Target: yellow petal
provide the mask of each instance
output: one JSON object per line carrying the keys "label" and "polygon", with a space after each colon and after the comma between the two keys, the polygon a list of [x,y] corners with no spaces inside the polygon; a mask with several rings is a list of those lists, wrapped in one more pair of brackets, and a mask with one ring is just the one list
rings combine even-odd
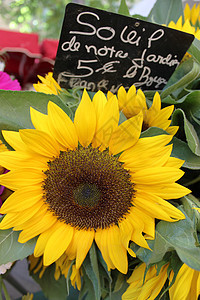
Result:
{"label": "yellow petal", "polygon": [[96,124],[96,116],[94,106],[89,96],[86,91],[85,89],[80,103],[77,109],[75,114],[74,123],[78,137],[78,139],[82,146],[87,147],[91,142],[93,138],[95,132]]}
{"label": "yellow petal", "polygon": [[20,243],[24,243],[36,236],[43,232],[53,225],[57,220],[56,217],[55,217],[51,214],[53,213],[47,212],[40,221],[29,228],[24,229],[20,234],[18,240]]}
{"label": "yellow petal", "polygon": [[108,251],[110,258],[112,261],[114,265],[121,273],[126,274],[128,269],[127,252],[121,241],[120,232],[119,228],[115,225],[105,230],[109,231],[106,233],[108,234],[107,239],[107,243]]}
{"label": "yellow petal", "polygon": [[174,182],[179,179],[183,176],[184,172],[178,169],[169,167],[154,167],[153,169],[151,168],[147,168],[143,170],[140,170],[132,174],[132,181],[137,184],[138,183],[146,183],[147,185],[162,184],[169,184]]}
{"label": "yellow petal", "polygon": [[41,188],[36,186],[29,186],[22,189],[20,189],[15,192],[9,196],[3,204],[1,208],[1,213],[4,214],[10,212],[15,212],[22,211],[30,207],[35,205],[36,203],[41,202],[43,205],[43,192]]}
{"label": "yellow petal", "polygon": [[109,272],[110,270],[115,268],[115,266],[110,258],[108,250],[107,241],[108,231],[105,229],[97,229],[95,233],[95,241],[97,245],[100,250],[104,260],[106,262],[108,269]]}
{"label": "yellow petal", "polygon": [[94,108],[95,108],[97,123],[105,106],[107,102],[106,96],[105,96],[103,92],[99,91],[94,95],[93,100]]}
{"label": "yellow petal", "polygon": [[43,255],[47,242],[52,234],[52,232],[54,232],[57,227],[56,224],[58,223],[55,223],[45,231],[39,235],[39,236],[36,243],[34,251],[34,256],[37,257],[41,257],[39,256]]}
{"label": "yellow petal", "polygon": [[14,170],[2,175],[0,175],[0,184],[3,185],[12,190],[16,190],[24,187],[39,184],[41,184],[44,178],[44,175],[41,170],[29,168],[23,168],[25,169],[20,169]]}
{"label": "yellow petal", "polygon": [[93,147],[97,147],[101,146],[100,150],[103,150],[108,147],[111,137],[116,128],[117,128],[119,120],[119,111],[118,104],[116,96],[113,96],[113,97],[109,99],[105,105],[97,124],[96,132],[92,143]]}
{"label": "yellow petal", "polygon": [[39,212],[42,206],[42,203],[37,203],[32,207],[22,211],[18,212],[10,213],[6,214],[6,215],[0,224],[0,229],[6,229],[21,225],[22,224],[23,224],[28,220],[30,220],[33,216]]}
{"label": "yellow petal", "polygon": [[44,258],[43,256],[44,265],[47,266],[51,264],[57,260],[65,251],[69,245],[73,237],[74,229],[73,227],[64,223],[60,222],[59,227],[58,229],[54,231],[48,240],[44,251]]}
{"label": "yellow petal", "polygon": [[94,239],[94,230],[81,230],[75,229],[73,238],[71,243],[68,248],[67,247],[66,253],[69,259],[72,260],[76,258],[76,268],[79,269],[85,258],[88,252],[91,247],[92,243]]}
{"label": "yellow petal", "polygon": [[48,120],[48,116],[42,113],[41,113],[33,108],[31,107],[30,106],[30,111],[31,119],[33,126],[38,130],[43,131],[48,133],[49,131]]}
{"label": "yellow petal", "polygon": [[26,168],[31,167],[29,168],[46,169],[47,167],[47,159],[44,157],[36,155],[31,155],[25,152],[19,151],[6,151],[0,153],[0,165],[4,166],[4,167],[9,170],[13,170],[23,167],[21,166],[26,166]]}
{"label": "yellow petal", "polygon": [[59,154],[60,150],[56,140],[54,140],[52,136],[50,136],[46,133],[42,131],[31,129],[24,129],[19,131],[21,137],[24,143],[33,151],[41,155],[43,155],[49,157],[57,156]]}
{"label": "yellow petal", "polygon": [[73,123],[66,113],[59,107],[54,103],[50,101],[48,104],[49,125],[54,138],[63,146],[63,147],[71,149],[75,149],[78,145],[78,138],[76,132],[75,127]]}
{"label": "yellow petal", "polygon": [[78,241],[77,246],[76,264],[76,268],[79,269],[83,262],[87,254],[90,249],[94,239],[94,230],[80,230],[76,231]]}
{"label": "yellow petal", "polygon": [[10,146],[14,149],[18,151],[25,151],[26,147],[27,148],[25,144],[22,140],[20,136],[19,132],[9,131],[3,130],[2,132],[3,136]]}
{"label": "yellow petal", "polygon": [[136,185],[138,190],[142,190],[148,192],[154,193],[156,195],[160,196],[161,198],[168,199],[175,199],[180,198],[190,193],[191,191],[187,188],[176,183],[166,184],[158,184],[152,185],[150,184],[148,185],[141,183]]}
{"label": "yellow petal", "polygon": [[138,140],[141,133],[142,124],[143,120],[143,115],[141,111],[139,114],[127,120],[120,125],[114,132],[111,138],[109,145],[109,149],[111,154],[115,155],[134,145],[137,141]]}

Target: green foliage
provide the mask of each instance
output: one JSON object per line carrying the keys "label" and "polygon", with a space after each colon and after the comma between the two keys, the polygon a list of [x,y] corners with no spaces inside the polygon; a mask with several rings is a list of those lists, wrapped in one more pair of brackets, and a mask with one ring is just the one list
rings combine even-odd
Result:
{"label": "green foliage", "polygon": [[[157,224],[156,229],[156,233],[155,240],[148,242],[149,246],[152,250],[152,251],[142,248],[137,249],[133,243],[131,247],[135,252],[138,258],[139,258],[148,265],[157,263],[163,259],[167,252],[175,250],[181,261],[185,263],[192,268],[200,271],[200,263],[199,259],[200,253],[200,249],[199,244],[197,238],[195,226],[193,221],[185,214],[185,219],[174,223],[162,221]],[[183,208],[179,207],[182,211],[184,213]]]}
{"label": "green foliage", "polygon": [[175,0],[177,1],[171,0],[157,0],[152,9],[147,19],[148,21],[160,24],[164,24],[168,25],[168,24],[171,20],[175,22],[176,22],[181,15],[183,15],[183,11],[182,2],[181,0]]}
{"label": "green foliage", "polygon": [[35,246],[36,240],[36,238],[32,239],[26,243],[22,244],[18,242],[18,240],[19,232],[13,231],[12,229],[9,229],[5,230],[0,230],[0,265],[5,264],[9,262],[13,262],[17,260],[21,260],[28,256],[28,255],[32,254]]}

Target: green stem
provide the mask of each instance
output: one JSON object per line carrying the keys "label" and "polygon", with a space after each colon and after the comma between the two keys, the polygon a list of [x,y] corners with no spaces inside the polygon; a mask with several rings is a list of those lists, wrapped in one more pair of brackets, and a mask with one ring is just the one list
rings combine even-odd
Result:
{"label": "green stem", "polygon": [[3,290],[6,300],[11,300],[10,296],[9,295],[4,282],[2,280],[2,286]]}

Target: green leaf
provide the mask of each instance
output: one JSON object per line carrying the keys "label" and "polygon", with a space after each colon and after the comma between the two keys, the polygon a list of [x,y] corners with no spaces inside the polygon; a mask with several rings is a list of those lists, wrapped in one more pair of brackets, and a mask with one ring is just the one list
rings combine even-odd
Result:
{"label": "green leaf", "polygon": [[81,290],[79,296],[79,300],[86,300],[84,299],[91,300],[95,300],[96,298],[94,287],[91,280],[90,279],[87,274],[84,267],[83,266],[82,271],[83,271],[82,284]]}
{"label": "green leaf", "polygon": [[156,127],[149,127],[148,129],[142,132],[140,138],[149,137],[155,136],[163,134],[167,134],[168,136],[168,133],[164,130],[160,128]]}
{"label": "green leaf", "polygon": [[118,12],[119,14],[127,16],[130,16],[129,10],[127,4],[126,5],[126,0],[121,0],[120,6]]}
{"label": "green leaf", "polygon": [[199,64],[191,58],[190,58],[179,65],[178,67],[170,78],[162,93],[161,92],[161,97],[164,98],[173,93],[173,94],[176,98],[180,92],[183,88],[187,86],[199,76],[200,72],[199,68]]}
{"label": "green leaf", "polygon": [[35,274],[31,273],[31,275],[33,278],[41,287],[45,296],[50,300],[66,300],[67,296],[67,291],[66,280],[64,276],[62,276],[57,280],[56,281],[54,277],[55,269],[55,264],[52,264],[46,269],[42,277],[40,279],[39,276],[39,272],[38,272]]}
{"label": "green leaf", "polygon": [[199,63],[200,63],[200,40],[199,40],[195,38],[193,42],[188,51],[189,55],[190,53],[194,59]]}
{"label": "green leaf", "polygon": [[199,156],[200,156],[200,142],[196,132],[192,124],[188,121],[184,112],[182,109],[176,109],[174,112],[172,117],[172,121],[177,120],[175,119],[180,120],[180,114],[183,118],[184,122],[184,128],[187,142],[189,147],[192,151],[195,154]]}
{"label": "green leaf", "polygon": [[[200,96],[200,91],[198,90],[197,90],[189,93],[178,101],[181,101],[180,107],[183,109],[187,117],[191,117],[192,119],[192,116],[198,119],[200,119],[200,100],[199,102]],[[192,121],[191,118],[190,121]]]}
{"label": "green leaf", "polygon": [[122,295],[124,294],[128,287],[129,286],[126,281],[123,281],[123,284],[121,286],[120,290],[119,290],[116,292],[111,293],[110,295],[105,298],[105,300],[120,300],[122,299]]}
{"label": "green leaf", "polygon": [[34,238],[27,242],[23,244],[18,242],[19,232],[15,231],[14,232],[11,228],[6,230],[0,230],[0,265],[5,264],[9,262],[13,262],[17,260],[21,260],[33,253],[37,238]]}
{"label": "green leaf", "polygon": [[156,233],[155,240],[148,243],[150,247],[153,251],[146,249],[140,248],[136,253],[137,256],[148,265],[151,264],[156,263],[162,260],[165,254],[169,251],[175,250],[181,261],[185,263],[192,268],[200,271],[200,259],[199,261],[200,253],[200,248],[196,246],[196,232],[194,228],[193,223],[185,213],[186,218],[177,222],[169,222],[163,221],[159,222],[156,228]]}
{"label": "green leaf", "polygon": [[182,2],[181,0],[157,0],[152,9],[148,17],[148,21],[154,22],[156,23],[169,25],[167,24],[171,21],[177,22],[178,18],[182,15],[183,15],[183,11]]}
{"label": "green leaf", "polygon": [[183,165],[186,169],[187,168],[195,170],[199,170],[200,168],[200,157],[194,154],[190,149],[187,143],[186,143],[179,139],[175,137],[174,136],[172,141],[173,145],[173,148],[171,156],[176,157],[185,161]]}
{"label": "green leaf", "polygon": [[100,300],[101,296],[101,289],[99,273],[99,268],[97,258],[96,249],[94,243],[93,243],[90,249],[89,254],[84,261],[83,266],[87,275],[91,282],[93,286],[95,294],[95,296],[94,300]]}
{"label": "green leaf", "polygon": [[71,112],[68,107],[62,101],[58,96],[53,95],[49,95],[42,93],[26,91],[8,91],[0,90],[0,140],[1,138],[1,130],[5,129],[6,130],[12,130],[17,131],[24,128],[33,128],[30,117],[30,106],[41,112],[47,114],[47,105],[50,100],[60,106],[67,114],[70,114]]}

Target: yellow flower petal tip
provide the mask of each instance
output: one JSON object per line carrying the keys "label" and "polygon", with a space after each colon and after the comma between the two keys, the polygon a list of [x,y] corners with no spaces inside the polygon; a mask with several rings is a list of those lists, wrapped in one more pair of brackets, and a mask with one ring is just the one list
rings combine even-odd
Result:
{"label": "yellow flower petal tip", "polygon": [[169,119],[173,111],[174,107],[173,105],[169,106],[165,108],[161,109],[161,100],[160,96],[158,92],[156,92],[153,99],[152,106],[148,109],[146,102],[145,94],[139,89],[137,92],[135,86],[132,86],[127,93],[122,86],[118,91],[118,95],[119,107],[128,119],[140,113],[144,114],[143,115],[143,119],[142,128],[143,131],[151,127],[158,127],[164,130],[173,135],[177,132],[178,128],[177,126],[170,126],[171,122]]}
{"label": "yellow flower petal tip", "polygon": [[38,79],[39,78],[41,82],[36,83],[38,84],[33,84],[33,86],[37,92],[41,92],[47,94],[54,94],[56,95],[60,93],[61,89],[61,88],[54,78],[53,79],[53,74],[54,73],[50,72],[44,77],[38,75]]}

